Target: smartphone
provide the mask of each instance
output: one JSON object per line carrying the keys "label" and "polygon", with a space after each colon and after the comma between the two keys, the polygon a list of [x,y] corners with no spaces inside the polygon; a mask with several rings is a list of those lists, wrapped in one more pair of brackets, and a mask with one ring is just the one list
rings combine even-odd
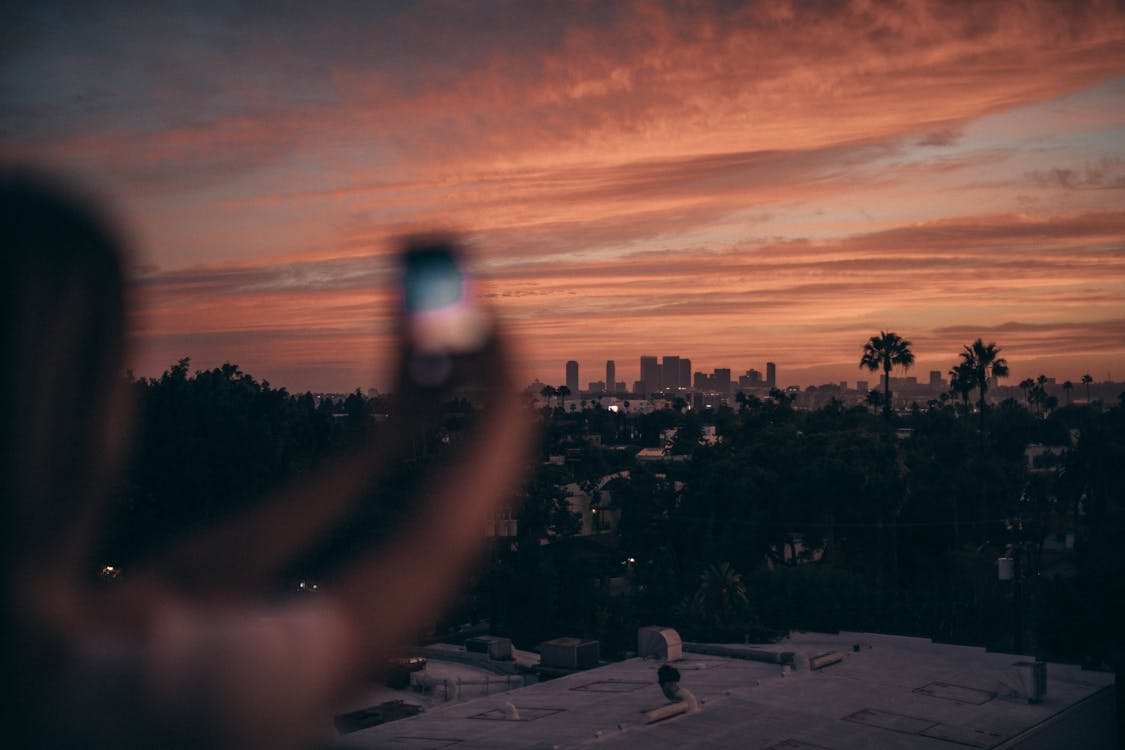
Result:
{"label": "smartphone", "polygon": [[409,244],[403,254],[402,294],[407,341],[410,359],[408,369],[410,377],[420,385],[432,387],[446,384],[452,375],[453,358],[482,351],[491,333],[491,318],[479,306],[471,277],[465,269],[460,249],[452,241],[428,241]]}

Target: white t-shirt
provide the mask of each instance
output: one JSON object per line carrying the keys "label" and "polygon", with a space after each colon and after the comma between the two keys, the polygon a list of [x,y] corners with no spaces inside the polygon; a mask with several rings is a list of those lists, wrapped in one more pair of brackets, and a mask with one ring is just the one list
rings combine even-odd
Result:
{"label": "white t-shirt", "polygon": [[236,609],[212,610],[177,604],[163,608],[146,637],[135,642],[93,637],[80,645],[66,686],[61,686],[59,719],[68,723],[52,732],[63,746],[104,747],[178,747],[301,748],[327,733],[333,705],[347,673],[349,626],[341,610],[324,596],[311,600]]}

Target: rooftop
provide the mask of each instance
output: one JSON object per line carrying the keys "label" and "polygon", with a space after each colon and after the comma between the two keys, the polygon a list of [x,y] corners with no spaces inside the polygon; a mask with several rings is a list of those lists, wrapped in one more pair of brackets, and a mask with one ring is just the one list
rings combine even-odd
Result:
{"label": "rooftop", "polygon": [[[1009,748],[1034,735],[1054,746],[1097,747],[1101,735],[1107,748],[1113,744],[1112,675],[1048,663],[1046,694],[1039,703],[1028,703],[1030,670],[1013,666],[1027,658],[970,647],[936,644],[921,638],[842,632],[835,635],[800,633],[773,645],[696,647],[673,665],[681,672],[681,686],[695,694],[701,706],[698,713],[683,713],[650,723],[650,711],[670,705],[656,683],[660,660],[634,658],[489,697],[434,708],[426,713],[353,733],[340,739],[340,748],[456,748],[672,748],[760,748],[764,750],[848,750],[866,748],[953,750],[960,748]],[[793,654],[793,665],[783,664],[784,653]]]}

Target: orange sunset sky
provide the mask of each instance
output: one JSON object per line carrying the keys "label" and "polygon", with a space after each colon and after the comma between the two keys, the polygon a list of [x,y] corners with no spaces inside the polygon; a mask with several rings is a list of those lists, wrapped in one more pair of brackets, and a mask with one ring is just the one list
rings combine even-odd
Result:
{"label": "orange sunset sky", "polygon": [[118,215],[133,241],[132,369],[153,376],[184,355],[203,368],[229,361],[292,391],[385,387],[390,347],[394,238],[408,232],[449,228],[466,234],[487,295],[519,338],[527,376],[561,384],[566,359],[582,362],[581,384],[603,378],[605,359],[616,359],[618,380],[634,381],[640,354],[690,356],[697,371],[724,365],[739,373],[775,360],[783,385],[873,378],[856,367],[864,340],[884,328],[914,341],[917,375],[951,368],[962,345],[978,337],[999,343],[1012,368],[1012,384],[1027,376],[1125,378],[1125,6],[1112,2],[767,2],[280,3],[273,10],[231,10],[221,3],[16,3],[0,12],[0,157],[52,167],[96,190]]}

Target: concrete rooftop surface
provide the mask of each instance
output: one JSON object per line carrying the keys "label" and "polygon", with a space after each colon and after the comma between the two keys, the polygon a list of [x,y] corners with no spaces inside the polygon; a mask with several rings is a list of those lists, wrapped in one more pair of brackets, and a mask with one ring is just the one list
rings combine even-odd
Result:
{"label": "concrete rooftop surface", "polygon": [[[669,706],[656,681],[661,659],[629,659],[497,695],[437,707],[422,714],[345,735],[334,747],[345,748],[413,750],[497,748],[744,748],[767,750],[800,750],[1018,748],[1114,748],[1113,675],[1052,663],[1047,665],[1046,693],[1038,703],[1028,703],[1030,670],[1013,666],[1029,658],[970,647],[936,644],[921,638],[842,632],[838,634],[797,633],[775,645],[695,645],[672,665],[681,673],[680,686],[695,694],[701,709],[653,721],[651,710]],[[768,661],[785,653],[792,656],[792,665]]]}

